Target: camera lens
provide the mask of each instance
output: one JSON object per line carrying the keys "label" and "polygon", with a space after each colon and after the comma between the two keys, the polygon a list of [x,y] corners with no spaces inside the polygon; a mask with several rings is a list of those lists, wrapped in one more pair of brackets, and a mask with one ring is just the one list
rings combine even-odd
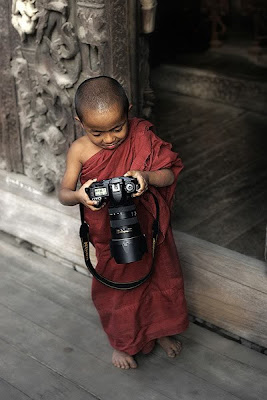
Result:
{"label": "camera lens", "polygon": [[127,205],[120,205],[116,207],[110,207],[109,211],[111,232],[112,238],[110,243],[111,253],[117,263],[120,264],[128,263],[141,260],[144,254],[147,250],[146,240],[141,231],[137,216],[135,204],[129,200]]}

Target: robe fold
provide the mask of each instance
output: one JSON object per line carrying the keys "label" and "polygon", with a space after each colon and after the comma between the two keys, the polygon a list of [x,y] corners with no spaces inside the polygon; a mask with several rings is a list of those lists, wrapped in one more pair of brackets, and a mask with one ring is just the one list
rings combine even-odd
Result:
{"label": "robe fold", "polygon": [[128,170],[153,171],[169,167],[174,173],[175,181],[172,185],[160,189],[149,185],[149,189],[157,196],[160,208],[160,217],[159,221],[160,229],[154,261],[152,257],[152,224],[156,214],[156,209],[152,194],[146,192],[135,200],[138,218],[142,232],[146,235],[148,250],[140,261],[127,264],[116,264],[110,253],[109,243],[111,238],[108,206],[96,212],[85,207],[85,219],[90,228],[90,241],[95,247],[97,260],[96,271],[111,281],[124,282],[138,280],[147,274],[153,261],[153,274],[145,283],[134,289],[128,290],[119,290],[107,287],[93,277],[92,292],[92,299],[99,314],[102,325],[113,348],[133,355],[141,351],[146,354],[151,351],[157,338],[174,335],[185,330],[188,325],[188,317],[184,291],[183,279],[178,256],[170,224],[170,209],[175,190],[176,182],[183,165],[177,153],[172,152],[170,143],[165,142],[155,135],[151,123],[142,119],[134,118],[129,120],[129,130],[127,138],[114,150],[102,149],[83,164],[80,179],[82,184],[91,179],[103,180],[124,175]]}

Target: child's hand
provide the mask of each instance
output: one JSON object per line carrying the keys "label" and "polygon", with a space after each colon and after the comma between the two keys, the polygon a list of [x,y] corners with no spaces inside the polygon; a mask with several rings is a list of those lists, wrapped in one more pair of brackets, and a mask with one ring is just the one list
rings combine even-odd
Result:
{"label": "child's hand", "polygon": [[148,174],[144,171],[129,171],[123,176],[131,176],[137,179],[140,186],[140,187],[137,192],[138,193],[133,194],[133,197],[141,196],[148,188],[149,181]]}
{"label": "child's hand", "polygon": [[81,186],[81,188],[77,191],[78,199],[79,197],[79,202],[81,203],[86,207],[92,210],[93,211],[97,211],[104,207],[105,206],[105,202],[101,207],[96,208],[95,205],[97,205],[97,201],[91,201],[89,197],[85,190],[86,188],[90,187],[90,185],[94,182],[98,180],[96,178],[92,180],[89,180]]}

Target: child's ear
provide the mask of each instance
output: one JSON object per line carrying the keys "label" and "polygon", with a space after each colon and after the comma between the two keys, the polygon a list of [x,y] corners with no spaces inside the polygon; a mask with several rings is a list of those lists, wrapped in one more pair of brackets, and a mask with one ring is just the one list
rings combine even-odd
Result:
{"label": "child's ear", "polygon": [[78,116],[75,116],[74,118],[83,128],[83,125],[81,121]]}
{"label": "child's ear", "polygon": [[129,111],[132,109],[133,105],[131,104],[129,104],[128,112]]}

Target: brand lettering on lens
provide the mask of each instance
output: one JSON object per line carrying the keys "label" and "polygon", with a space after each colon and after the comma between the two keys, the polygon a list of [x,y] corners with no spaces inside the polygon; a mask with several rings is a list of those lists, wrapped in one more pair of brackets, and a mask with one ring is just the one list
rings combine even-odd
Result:
{"label": "brand lettering on lens", "polygon": [[133,231],[133,229],[129,227],[129,228],[124,229],[126,228],[116,229],[116,233],[119,234],[129,233]]}

